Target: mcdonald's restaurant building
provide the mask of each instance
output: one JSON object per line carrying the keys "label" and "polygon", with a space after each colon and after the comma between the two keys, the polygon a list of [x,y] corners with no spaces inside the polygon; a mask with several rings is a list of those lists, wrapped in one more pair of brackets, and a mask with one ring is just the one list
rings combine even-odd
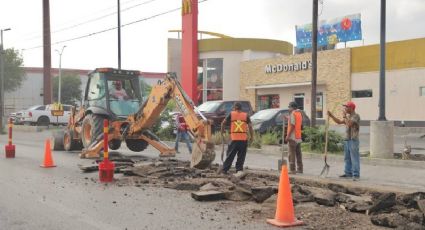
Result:
{"label": "mcdonald's restaurant building", "polygon": [[[378,105],[379,97],[379,44],[359,47],[322,51],[318,52],[317,88],[316,103],[317,117],[322,119],[327,110],[341,109],[340,105],[347,101],[353,101],[357,106],[357,110],[365,124],[378,118],[379,109]],[[294,55],[282,55],[278,57],[245,61],[241,62],[239,83],[240,89],[240,99],[248,99],[257,110],[269,108],[286,108],[290,101],[296,101],[301,108],[310,114],[311,108],[311,53],[305,53]],[[395,121],[396,125],[403,121],[405,125],[416,126],[425,126],[425,38],[400,41],[386,43],[386,119]]]}

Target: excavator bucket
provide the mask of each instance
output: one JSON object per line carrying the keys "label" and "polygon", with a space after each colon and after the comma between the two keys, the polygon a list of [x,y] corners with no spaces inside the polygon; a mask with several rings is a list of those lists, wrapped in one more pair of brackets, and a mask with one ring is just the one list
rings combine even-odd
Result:
{"label": "excavator bucket", "polygon": [[215,157],[214,144],[210,142],[195,141],[192,151],[191,167],[194,168],[200,169],[204,169],[210,166],[213,161],[214,161]]}

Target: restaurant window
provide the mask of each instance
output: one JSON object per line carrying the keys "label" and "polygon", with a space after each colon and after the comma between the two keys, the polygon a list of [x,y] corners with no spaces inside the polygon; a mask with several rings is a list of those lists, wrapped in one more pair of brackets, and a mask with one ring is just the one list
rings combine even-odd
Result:
{"label": "restaurant window", "polygon": [[280,108],[280,100],[279,95],[259,95],[257,98],[257,110],[260,110],[274,108]]}
{"label": "restaurant window", "polygon": [[323,94],[322,92],[318,92],[316,95],[316,117],[319,118],[323,118]]}
{"label": "restaurant window", "polygon": [[363,98],[372,97],[373,93],[372,95],[372,90],[354,90],[356,91],[352,91],[352,98]]}
{"label": "restaurant window", "polygon": [[198,67],[197,88],[198,92],[197,99],[198,104],[202,104],[202,103],[207,101],[222,100],[223,98],[223,58],[210,58],[208,59],[200,59],[198,62]]}

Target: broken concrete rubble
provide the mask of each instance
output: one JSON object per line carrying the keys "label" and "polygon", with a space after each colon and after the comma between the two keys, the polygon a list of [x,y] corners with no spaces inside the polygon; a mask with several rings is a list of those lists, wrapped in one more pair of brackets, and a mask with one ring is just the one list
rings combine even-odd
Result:
{"label": "broken concrete rubble", "polygon": [[400,211],[399,210],[399,214],[408,220],[410,221],[408,222],[414,222],[419,224],[423,224],[424,222],[424,216],[422,212],[416,209],[404,209]]}
{"label": "broken concrete rubble", "polygon": [[407,222],[400,214],[396,213],[383,213],[385,214],[380,214],[372,216],[371,218],[371,222],[376,225],[381,226],[392,228],[396,228],[399,226],[404,226]]}
{"label": "broken concrete rubble", "polygon": [[253,198],[257,203],[261,203],[277,192],[277,191],[278,190],[271,187],[262,186],[264,187],[259,187],[251,188],[251,193],[252,191]]}
{"label": "broken concrete rubble", "polygon": [[[209,168],[204,170],[192,169],[189,162],[166,159],[152,160],[141,159],[133,160],[117,160],[118,165],[122,162],[119,172],[124,174],[116,181],[118,186],[132,185],[139,187],[149,186],[191,191],[192,198],[198,201],[211,201],[220,200],[265,202],[264,206],[275,207],[279,177],[271,172],[255,170],[247,172],[241,178],[233,175],[220,175],[216,173],[218,165],[213,165]],[[370,209],[372,223],[383,226],[400,227],[403,223],[413,227],[423,220],[423,214],[425,206],[425,193],[416,193],[401,195],[393,194],[353,185],[348,185],[336,182],[326,183],[311,180],[311,183],[305,180],[300,180],[295,177],[290,177],[293,203],[300,206],[312,204],[316,205],[337,206],[352,212],[364,213]],[[84,172],[97,170],[97,163],[81,167]],[[339,207],[335,209],[342,211]]]}
{"label": "broken concrete rubble", "polygon": [[417,203],[419,208],[425,216],[425,199],[421,199],[423,200],[418,200]]}
{"label": "broken concrete rubble", "polygon": [[196,192],[192,192],[191,194],[192,198],[193,198],[198,201],[212,201],[221,200],[225,198],[225,194],[224,192],[216,191],[200,191]]}
{"label": "broken concrete rubble", "polygon": [[374,203],[369,210],[368,214],[379,212],[386,209],[393,207],[396,203],[396,194],[394,193],[385,193],[387,194],[382,194]]}
{"label": "broken concrete rubble", "polygon": [[419,207],[417,201],[425,199],[425,192],[414,192],[416,193],[412,193],[399,196],[397,200],[398,202],[408,208],[414,208],[419,209]]}

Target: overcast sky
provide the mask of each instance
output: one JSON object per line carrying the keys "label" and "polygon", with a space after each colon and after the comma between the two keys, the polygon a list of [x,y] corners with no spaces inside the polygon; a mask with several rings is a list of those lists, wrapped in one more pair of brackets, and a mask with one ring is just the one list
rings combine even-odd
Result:
{"label": "overcast sky", "polygon": [[[63,45],[67,46],[63,54],[62,68],[92,69],[105,66],[117,67],[117,31],[113,30],[85,38],[58,44],[53,43],[116,27],[116,0],[50,0],[52,43],[52,67],[58,67],[59,58],[54,49],[61,49]],[[208,0],[199,4],[199,30],[213,31],[236,37],[278,39],[288,41],[295,45],[295,25],[303,24],[311,22],[312,0]],[[167,38],[178,36],[167,31],[181,28],[181,15],[179,10],[168,14],[143,21],[122,28],[122,68],[158,72],[167,72]],[[42,45],[42,0],[0,0],[0,28],[13,28],[4,33],[5,48],[13,47],[23,52],[25,66],[42,67],[42,48],[34,48]],[[391,41],[425,37],[425,0],[387,0],[387,41]],[[325,0],[319,6],[320,20],[333,18],[361,12],[364,44],[374,44],[379,42],[380,0]],[[121,20],[123,25],[180,7],[181,0],[121,0]],[[349,42],[347,46],[358,46],[363,44],[359,42]]]}

